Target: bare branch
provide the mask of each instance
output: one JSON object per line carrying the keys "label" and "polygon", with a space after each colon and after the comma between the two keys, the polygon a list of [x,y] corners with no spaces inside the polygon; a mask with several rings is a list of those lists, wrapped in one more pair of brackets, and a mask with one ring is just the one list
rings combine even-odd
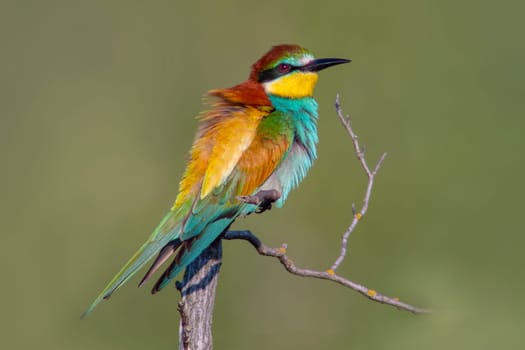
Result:
{"label": "bare branch", "polygon": [[335,105],[336,111],[338,116],[351,138],[355,153],[368,179],[368,183],[366,189],[361,209],[358,211],[354,202],[351,207],[353,219],[342,238],[340,254],[329,270],[325,271],[319,271],[297,267],[294,263],[286,254],[287,245],[283,244],[280,248],[271,248],[264,245],[254,234],[249,231],[229,231],[224,234],[223,239],[233,240],[238,239],[248,241],[257,251],[260,255],[275,257],[280,261],[287,271],[295,275],[303,277],[309,277],[333,281],[358,292],[370,299],[377,302],[393,306],[399,309],[411,312],[415,314],[421,314],[428,313],[428,310],[416,307],[402,302],[397,298],[391,298],[366,287],[337,275],[336,271],[343,261],[346,255],[348,239],[360,220],[367,212],[374,182],[374,178],[381,166],[386,156],[386,152],[382,154],[372,171],[370,169],[366,161],[363,147],[361,147],[358,141],[358,137],[351,126],[350,115],[345,116],[342,111],[339,97],[337,95]]}
{"label": "bare branch", "polygon": [[335,272],[344,260],[347,252],[348,239],[360,220],[367,212],[370,199],[374,182],[374,178],[381,166],[387,154],[383,153],[374,167],[373,171],[370,170],[365,158],[364,148],[361,147],[358,141],[358,137],[351,127],[351,120],[349,115],[344,115],[341,107],[339,95],[337,95],[335,103],[336,112],[340,120],[347,131],[351,138],[355,153],[362,167],[368,178],[368,182],[361,209],[358,212],[354,204],[352,204],[352,221],[342,237],[341,244],[340,254],[331,267],[329,271]]}
{"label": "bare branch", "polygon": [[288,272],[295,275],[303,277],[309,277],[328,280],[335,282],[360,293],[369,299],[380,303],[390,305],[402,310],[408,311],[417,314],[429,313],[428,310],[416,307],[400,301],[398,298],[391,298],[366,287],[337,275],[334,271],[319,271],[297,267],[295,264],[286,254],[287,245],[285,244],[278,248],[271,248],[266,246],[250,231],[229,231],[224,234],[223,239],[230,240],[244,240],[249,242],[257,251],[261,255],[273,257],[278,259]]}

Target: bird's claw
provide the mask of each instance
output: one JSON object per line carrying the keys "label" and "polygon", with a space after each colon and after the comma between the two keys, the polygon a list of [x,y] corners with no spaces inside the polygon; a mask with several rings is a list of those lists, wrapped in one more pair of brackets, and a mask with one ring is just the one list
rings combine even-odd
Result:
{"label": "bird's claw", "polygon": [[238,196],[237,199],[242,202],[249,204],[253,204],[257,205],[256,213],[261,213],[267,210],[271,209],[273,203],[278,200],[281,196],[280,191],[272,189],[273,190],[262,190],[251,196]]}

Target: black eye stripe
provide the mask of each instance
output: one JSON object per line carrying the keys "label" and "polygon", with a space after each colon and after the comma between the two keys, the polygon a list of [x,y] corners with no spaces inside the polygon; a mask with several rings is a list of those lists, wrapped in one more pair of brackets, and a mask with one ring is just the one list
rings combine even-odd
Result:
{"label": "black eye stripe", "polygon": [[270,81],[287,74],[293,71],[298,70],[301,68],[299,67],[288,64],[291,68],[286,72],[281,72],[279,68],[280,65],[277,66],[271,69],[268,69],[263,71],[259,73],[258,78],[258,82],[262,83]]}

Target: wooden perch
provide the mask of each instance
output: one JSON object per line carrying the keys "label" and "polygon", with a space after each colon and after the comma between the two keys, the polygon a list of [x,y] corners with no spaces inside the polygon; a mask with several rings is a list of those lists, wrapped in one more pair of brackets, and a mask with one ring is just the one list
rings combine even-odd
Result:
{"label": "wooden perch", "polygon": [[212,323],[216,289],[220,267],[222,260],[222,242],[220,238],[213,243],[197,258],[187,267],[182,282],[177,282],[176,285],[182,296],[182,298],[178,305],[178,310],[180,314],[179,331],[179,350],[197,350],[212,349]]}

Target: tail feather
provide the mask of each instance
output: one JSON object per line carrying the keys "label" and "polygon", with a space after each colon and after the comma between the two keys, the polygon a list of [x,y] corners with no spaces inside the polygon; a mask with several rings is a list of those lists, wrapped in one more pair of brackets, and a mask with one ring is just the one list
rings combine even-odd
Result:
{"label": "tail feather", "polygon": [[[196,258],[223,232],[230,226],[235,217],[234,215],[217,219],[209,223],[202,229],[202,233],[198,234],[189,234],[190,239],[182,240],[179,237],[182,229],[180,220],[168,213],[150,237],[103,290],[81,317],[83,318],[90,314],[97,305],[104,299],[109,299],[114,292],[127,281],[141,268],[158,253],[157,258],[139,284],[139,287],[143,285],[178,248],[179,250],[176,258],[153,287],[152,292],[154,294],[162,289]],[[191,242],[191,248],[190,244],[184,245],[183,243]]]}
{"label": "tail feather", "polygon": [[182,243],[179,238],[171,242],[164,246],[153,263],[140,282],[138,286],[139,288],[143,286],[151,277],[169,258],[178,248]]}
{"label": "tail feather", "polygon": [[114,292],[126,282],[156,254],[165,246],[171,242],[178,235],[177,231],[180,230],[180,225],[174,224],[173,212],[169,212],[163,219],[149,238],[131,258],[111,281],[107,285],[83,314],[82,313],[81,320],[90,314],[93,310],[102,300],[109,299]]}

